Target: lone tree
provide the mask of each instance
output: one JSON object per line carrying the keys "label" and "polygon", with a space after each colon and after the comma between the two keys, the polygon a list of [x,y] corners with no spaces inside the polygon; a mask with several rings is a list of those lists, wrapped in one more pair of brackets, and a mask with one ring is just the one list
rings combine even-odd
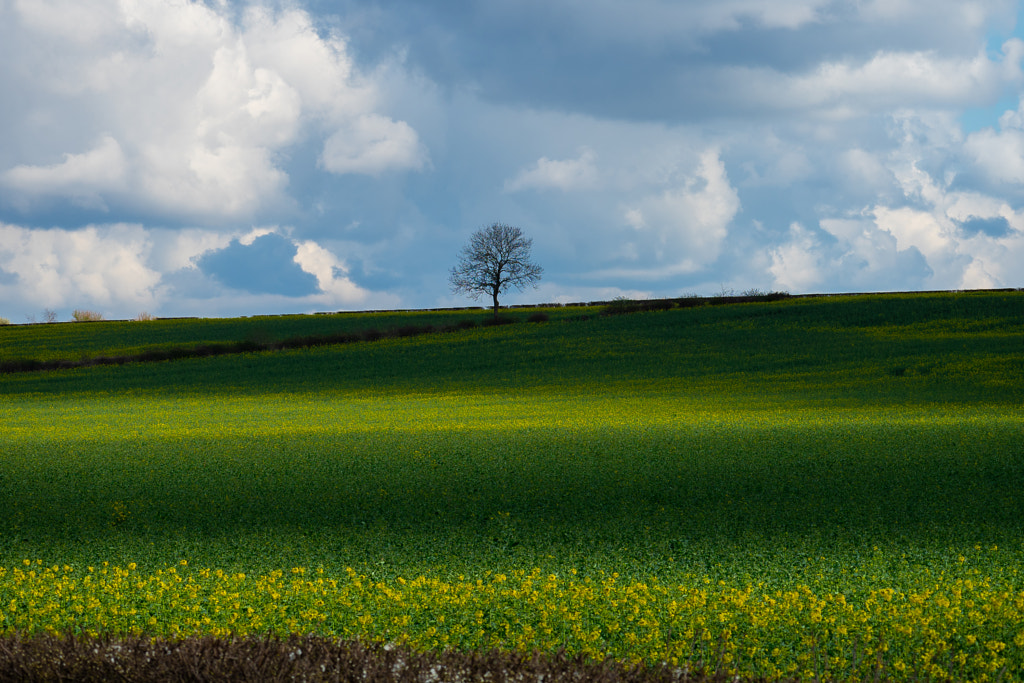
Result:
{"label": "lone tree", "polygon": [[482,294],[488,294],[492,297],[495,318],[497,318],[499,304],[498,295],[513,286],[521,291],[528,285],[536,286],[544,270],[530,261],[531,239],[524,237],[520,228],[497,223],[488,227],[477,230],[460,253],[459,263],[451,269],[449,280],[453,292],[466,294],[475,301]]}

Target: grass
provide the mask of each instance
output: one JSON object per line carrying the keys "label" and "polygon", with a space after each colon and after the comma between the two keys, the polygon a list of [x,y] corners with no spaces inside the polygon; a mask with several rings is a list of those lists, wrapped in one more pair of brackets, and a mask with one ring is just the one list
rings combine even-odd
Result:
{"label": "grass", "polygon": [[[491,313],[482,309],[461,310],[376,312],[305,315],[257,316],[247,318],[194,318],[154,319],[144,313],[134,321],[103,321],[102,325],[77,326],[67,323],[4,326],[0,333],[0,362],[29,359],[43,361],[134,355],[158,349],[189,348],[202,345],[250,342],[268,344],[301,337],[363,332],[369,330],[385,331],[407,326],[452,326],[467,320],[480,324],[492,317]],[[554,320],[597,312],[593,307],[558,307],[545,310]]]}
{"label": "grass", "polygon": [[[743,674],[815,676],[816,651],[832,673],[867,671],[881,661],[898,673],[1018,679],[1024,659],[1024,330],[1024,294],[1007,293],[802,299],[577,319],[553,309],[546,324],[517,324],[361,344],[0,377],[2,440],[0,546],[0,614],[23,629],[181,633],[271,629],[408,641],[420,649],[458,647],[551,648],[646,661],[706,661]],[[160,619],[150,625],[146,594],[161,595],[170,570],[201,587],[205,606],[222,589],[256,609],[259,620],[228,605],[208,623],[171,608],[197,598],[160,599]],[[83,613],[73,620],[75,601],[30,608],[30,592],[82,596]],[[335,582],[328,597],[289,580],[293,568]],[[59,582],[87,573],[106,589],[96,594]],[[802,640],[819,611],[826,624],[811,644]],[[113,323],[45,328],[102,330]],[[549,611],[524,607],[530,594]],[[84,610],[90,597],[107,610]]]}

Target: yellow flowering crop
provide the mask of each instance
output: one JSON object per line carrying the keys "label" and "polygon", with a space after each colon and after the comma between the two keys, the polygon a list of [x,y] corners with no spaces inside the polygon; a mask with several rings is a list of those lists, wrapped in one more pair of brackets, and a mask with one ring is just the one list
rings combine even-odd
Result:
{"label": "yellow flowering crop", "polygon": [[163,636],[294,633],[401,642],[419,649],[487,649],[565,651],[630,661],[663,662],[692,670],[704,666],[740,675],[863,678],[877,671],[899,678],[913,677],[1020,680],[1024,667],[1024,591],[1012,590],[984,578],[937,580],[910,593],[880,587],[856,602],[840,594],[820,594],[803,585],[790,590],[765,590],[763,586],[716,583],[693,574],[683,583],[624,581],[614,574],[585,578],[521,571],[448,581],[427,577],[377,582],[351,569],[340,577],[301,567],[258,576],[189,567],[185,561],[146,574],[133,565],[74,568],[26,561],[25,565],[0,568],[0,632],[147,634]]}

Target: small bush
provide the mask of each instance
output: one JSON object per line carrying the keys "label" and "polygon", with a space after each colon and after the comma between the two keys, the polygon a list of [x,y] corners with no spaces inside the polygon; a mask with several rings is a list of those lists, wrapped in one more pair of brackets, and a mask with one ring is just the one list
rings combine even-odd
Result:
{"label": "small bush", "polygon": [[674,308],[675,304],[674,300],[670,299],[657,299],[653,300],[641,301],[640,310],[645,311],[662,311]]}
{"label": "small bush", "polygon": [[549,315],[543,312],[536,312],[531,315],[527,318],[527,322],[536,323],[549,321]]}
{"label": "small bush", "polygon": [[9,319],[1,317],[0,318],[0,325],[9,325],[10,323]]}
{"label": "small bush", "polygon": [[156,320],[156,317],[152,315],[147,312],[143,311],[134,318],[134,321],[149,321]]}
{"label": "small bush", "polygon": [[639,309],[641,303],[623,296],[616,297],[603,308],[602,315],[618,315],[635,312]]}
{"label": "small bush", "polygon": [[616,315],[647,311],[659,311],[668,310],[674,308],[676,304],[675,300],[669,299],[633,300],[625,297],[616,297],[603,308],[602,315]]}
{"label": "small bush", "polygon": [[703,306],[707,304],[707,302],[704,297],[693,295],[688,295],[675,300],[675,305],[680,308],[691,308]]}
{"label": "small bush", "polygon": [[75,309],[72,316],[73,321],[78,322],[84,322],[99,321],[103,320],[103,316],[101,313],[93,311],[79,309]]}

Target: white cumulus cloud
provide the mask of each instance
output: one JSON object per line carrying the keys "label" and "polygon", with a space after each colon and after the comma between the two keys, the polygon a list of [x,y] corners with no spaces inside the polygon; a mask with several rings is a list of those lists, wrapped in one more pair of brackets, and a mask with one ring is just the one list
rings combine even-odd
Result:
{"label": "white cumulus cloud", "polygon": [[[918,168],[918,186],[906,188],[908,196],[924,202],[924,206],[894,206],[878,205],[865,209],[860,216],[848,218],[823,218],[819,222],[820,233],[794,224],[788,239],[771,249],[770,271],[776,287],[798,291],[965,289],[1016,286],[1019,281],[1019,264],[1024,262],[1024,214],[1016,212],[1004,201],[974,192],[950,191]],[[998,221],[1004,228],[995,234],[970,230],[964,226],[979,218],[982,222]]]}
{"label": "white cumulus cloud", "polygon": [[597,179],[597,170],[595,165],[596,155],[592,149],[584,147],[576,159],[557,160],[541,157],[532,168],[524,169],[512,179],[505,182],[504,187],[505,192],[514,192],[527,189],[558,189],[564,191],[589,188],[593,186]]}
{"label": "white cumulus cloud", "polygon": [[324,169],[334,173],[360,173],[374,175],[390,170],[422,169],[427,161],[427,155],[414,130],[406,123],[375,114],[367,114],[359,117],[340,128],[326,140],[321,158],[321,164]]}
{"label": "white cumulus cloud", "polygon": [[1000,118],[998,130],[994,127],[987,127],[970,134],[965,141],[964,148],[968,156],[987,177],[1001,183],[1024,183],[1024,99],[1022,99],[1017,109],[1005,112]]}
{"label": "white cumulus cloud", "polygon": [[625,248],[626,253],[651,259],[656,266],[650,269],[647,274],[653,277],[694,271],[711,263],[718,255],[728,232],[729,224],[740,209],[739,196],[729,181],[726,170],[717,150],[708,150],[701,155],[698,168],[681,186],[668,189],[659,194],[646,197],[624,211],[625,220],[635,231]]}
{"label": "white cumulus cloud", "polygon": [[822,245],[815,235],[798,223],[791,223],[789,230],[790,240],[772,249],[771,256],[771,264],[767,271],[774,277],[775,287],[783,291],[798,292],[812,291],[821,286],[825,278],[824,273],[827,267],[822,258]]}
{"label": "white cumulus cloud", "polygon": [[[247,215],[285,201],[289,178],[281,163],[289,149],[309,137],[326,139],[322,165],[331,171],[376,174],[389,169],[423,169],[427,156],[410,124],[379,112],[377,73],[363,74],[354,68],[345,40],[334,34],[322,35],[306,11],[246,7],[235,20],[231,6],[178,1],[156,3],[137,0],[88,0],[81,4],[49,0],[39,2],[15,2],[0,34],[0,58],[36,78],[17,81],[22,91],[6,93],[29,103],[37,136],[53,131],[53,142],[23,149],[6,169],[0,168],[0,187],[14,204],[39,196],[60,196],[96,204],[122,204],[165,213],[214,219]],[[82,31],[71,31],[70,21],[82,14]]]}
{"label": "white cumulus cloud", "polygon": [[329,250],[311,240],[297,243],[297,252],[293,260],[305,271],[315,276],[320,289],[324,294],[324,302],[334,305],[353,305],[361,303],[368,298],[369,292],[359,287],[347,277],[348,269],[346,264]]}
{"label": "white cumulus cloud", "polygon": [[[257,312],[342,310],[366,306],[383,308],[400,306],[401,301],[395,295],[363,289],[350,278],[348,264],[331,249],[315,240],[290,238],[291,228],[262,227],[228,233],[194,228],[182,230],[149,229],[137,224],[90,225],[80,229],[36,229],[0,222],[0,315],[12,320],[35,317],[45,308],[59,312],[60,319],[68,319],[73,308],[96,310],[108,318],[131,318],[144,310],[156,315],[238,314]],[[273,280],[274,273],[300,269],[316,279],[315,291],[297,296],[272,290],[252,293],[234,291],[197,267],[205,256],[224,250],[234,243],[250,248],[260,237],[273,234],[294,246],[294,258],[260,264],[269,271],[251,274]]]}
{"label": "white cumulus cloud", "polygon": [[44,166],[18,165],[3,173],[1,181],[31,197],[38,197],[50,195],[65,195],[87,205],[102,205],[101,195],[106,192],[122,190],[125,186],[127,165],[121,146],[108,134],[91,150],[79,154],[65,153],[62,162]]}
{"label": "white cumulus cloud", "polygon": [[807,72],[785,72],[766,67],[752,66],[720,67],[715,69],[716,81],[739,102],[747,106],[758,105],[774,109],[810,111],[836,120],[907,107],[962,107],[996,98],[1006,87],[1019,86],[1024,80],[1020,62],[1024,59],[1024,41],[1013,37],[1003,44],[1000,59],[994,60],[983,50],[972,56],[948,55],[938,51],[880,50],[872,55],[820,62]]}
{"label": "white cumulus cloud", "polygon": [[146,264],[153,245],[142,226],[121,224],[88,227],[78,230],[35,230],[13,225],[0,224],[0,271],[13,275],[12,282],[0,286],[5,291],[2,300],[13,299],[12,293],[36,307],[151,307],[161,275]]}

